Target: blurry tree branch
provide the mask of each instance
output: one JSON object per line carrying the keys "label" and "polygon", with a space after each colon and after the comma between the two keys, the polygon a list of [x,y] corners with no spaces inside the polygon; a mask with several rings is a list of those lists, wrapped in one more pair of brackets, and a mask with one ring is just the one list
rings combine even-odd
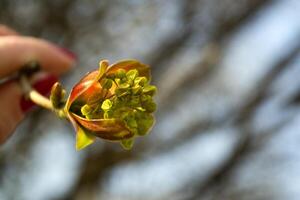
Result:
{"label": "blurry tree branch", "polygon": [[[168,36],[166,40],[149,55],[148,61],[149,65],[153,67],[155,73],[159,68],[159,66],[167,60],[170,60],[178,52],[180,48],[184,47],[184,43],[188,41],[193,34],[198,34],[197,30],[199,27],[199,23],[193,19],[197,12],[196,0],[191,1],[185,1],[184,6],[182,6],[182,17],[184,26],[180,29],[176,31],[173,35]],[[250,17],[261,8],[270,2],[272,0],[248,0],[244,1],[249,5],[245,9],[240,12],[239,15],[226,21],[221,18],[219,21],[216,21],[215,29],[210,32],[214,33],[209,38],[208,43],[212,43],[217,44],[229,35],[236,29],[241,25]]]}
{"label": "blurry tree branch", "polygon": [[[260,133],[258,137],[253,134],[253,130],[250,125],[252,117],[260,106],[262,104],[268,99],[269,95],[269,90],[274,80],[276,80],[286,68],[290,66],[291,62],[296,58],[300,51],[300,42],[297,47],[287,55],[284,59],[280,60],[262,80],[257,84],[258,88],[253,95],[238,111],[234,116],[234,119],[231,125],[239,128],[241,135],[240,139],[238,143],[229,157],[218,169],[209,176],[202,182],[190,184],[187,188],[193,188],[190,190],[195,191],[189,199],[195,199],[203,195],[214,187],[223,188],[219,186],[221,183],[222,187],[226,181],[234,171],[238,165],[242,164],[242,160],[246,158],[250,153],[257,152],[258,148],[264,144],[276,133],[290,120],[286,119],[276,125],[265,133]],[[259,146],[257,144],[259,142]]]}

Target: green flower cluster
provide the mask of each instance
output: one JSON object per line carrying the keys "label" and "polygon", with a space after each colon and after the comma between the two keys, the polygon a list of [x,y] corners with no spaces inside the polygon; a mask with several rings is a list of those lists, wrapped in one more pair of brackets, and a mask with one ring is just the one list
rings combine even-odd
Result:
{"label": "green flower cluster", "polygon": [[[102,118],[103,119],[118,119],[122,121],[128,130],[136,136],[146,135],[154,123],[154,118],[152,114],[156,109],[156,105],[153,100],[153,97],[157,90],[155,86],[149,84],[149,81],[146,77],[140,76],[138,70],[134,69],[127,71],[120,69],[116,73],[105,76],[100,79],[99,82],[102,88],[101,95],[97,94],[93,95],[87,103],[81,107],[81,115],[88,119]],[[128,139],[120,141],[124,148],[129,149],[133,144],[133,138]]]}

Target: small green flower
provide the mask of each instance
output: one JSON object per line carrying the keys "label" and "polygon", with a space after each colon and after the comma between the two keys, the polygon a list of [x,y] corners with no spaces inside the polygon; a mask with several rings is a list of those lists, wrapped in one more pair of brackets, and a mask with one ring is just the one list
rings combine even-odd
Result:
{"label": "small green flower", "polygon": [[105,112],[105,111],[109,111],[111,109],[112,105],[112,103],[110,99],[105,99],[107,100],[104,100],[101,106],[102,110]]}

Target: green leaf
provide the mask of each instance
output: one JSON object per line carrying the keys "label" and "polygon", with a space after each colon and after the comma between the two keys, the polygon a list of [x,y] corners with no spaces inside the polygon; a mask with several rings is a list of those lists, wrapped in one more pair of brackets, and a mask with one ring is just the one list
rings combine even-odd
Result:
{"label": "green leaf", "polygon": [[110,109],[112,106],[112,102],[108,99],[107,99],[104,101],[103,102],[101,106],[101,108],[105,111],[111,110]]}
{"label": "green leaf", "polygon": [[122,147],[126,150],[130,150],[132,147],[134,143],[134,139],[132,138],[130,139],[126,139],[121,141],[121,143]]}
{"label": "green leaf", "polygon": [[76,138],[76,150],[78,150],[78,151],[86,147],[94,142],[96,137],[92,135],[87,131],[83,129],[80,127],[79,126],[77,131]]}

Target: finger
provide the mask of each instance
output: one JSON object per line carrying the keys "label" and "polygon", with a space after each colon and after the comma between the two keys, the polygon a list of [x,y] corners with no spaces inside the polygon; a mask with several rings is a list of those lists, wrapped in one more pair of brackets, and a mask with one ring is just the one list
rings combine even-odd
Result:
{"label": "finger", "polygon": [[75,55],[60,48],[44,40],[34,38],[30,37],[11,36],[1,37],[0,38],[0,78],[8,75],[16,71],[26,63],[32,61],[38,61],[42,68],[51,73],[55,75],[61,74],[69,70],[74,64],[76,59]]}
{"label": "finger", "polygon": [[16,35],[18,35],[18,33],[14,30],[4,25],[0,24],[0,36]]}
{"label": "finger", "polygon": [[19,122],[24,118],[24,114],[21,109],[20,104],[21,94],[22,96],[21,90],[17,83],[18,82],[10,82],[0,86],[0,97],[1,95],[0,102],[1,107],[0,118],[0,143],[4,143],[6,140],[11,134]]}
{"label": "finger", "polygon": [[[18,81],[11,81],[0,86],[0,108],[1,112],[0,113],[0,144],[4,143],[12,134],[17,125],[21,122],[24,117],[25,113],[31,109],[34,104],[30,101],[24,98],[20,87]],[[40,93],[45,96],[50,93],[52,85],[57,82],[57,78],[55,76],[46,74],[38,74],[35,80],[32,84],[35,89]]]}

